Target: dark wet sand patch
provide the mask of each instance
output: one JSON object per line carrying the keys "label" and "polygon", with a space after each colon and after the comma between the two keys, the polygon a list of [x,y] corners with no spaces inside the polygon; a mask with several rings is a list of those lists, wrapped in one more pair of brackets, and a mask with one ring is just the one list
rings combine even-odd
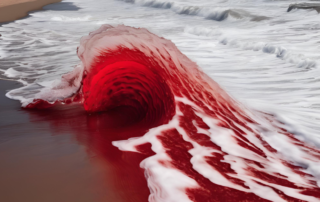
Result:
{"label": "dark wet sand patch", "polygon": [[144,175],[144,171],[139,166],[140,162],[147,156],[130,152],[122,152],[112,145],[112,141],[142,135],[146,129],[131,124],[130,110],[120,109],[106,113],[89,115],[83,109],[81,105],[62,105],[51,109],[39,111],[24,110],[20,108],[20,103],[6,98],[5,94],[8,90],[22,86],[17,82],[0,80],[0,191],[0,201],[11,202],[83,202],[97,202],[101,201],[124,202],[147,202],[150,193]]}

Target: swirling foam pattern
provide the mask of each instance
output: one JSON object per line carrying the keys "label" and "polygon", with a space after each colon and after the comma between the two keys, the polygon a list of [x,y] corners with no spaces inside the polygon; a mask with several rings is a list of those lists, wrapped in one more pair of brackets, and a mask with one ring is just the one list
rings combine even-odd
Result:
{"label": "swirling foam pattern", "polygon": [[[78,55],[82,62],[74,71],[64,76],[56,89],[74,89],[72,94],[62,99],[50,97],[50,103],[45,100],[35,100],[26,108],[43,108],[58,102],[81,102],[86,110],[91,113],[105,111],[121,106],[128,106],[134,109],[137,119],[144,121],[152,126],[143,137],[113,142],[120,150],[138,152],[152,155],[141,162],[140,166],[145,169],[147,181],[150,191],[149,201],[166,202],[189,201],[200,202],[219,201],[223,202],[230,201],[300,201],[320,201],[320,190],[315,176],[304,168],[313,165],[320,165],[320,151],[298,139],[282,127],[282,123],[278,122],[273,116],[248,110],[232,99],[212,80],[201,71],[197,65],[180,52],[172,42],[157,36],[142,28],[134,28],[121,25],[116,27],[105,25],[81,39]],[[267,137],[271,134],[286,142],[287,148],[304,159],[300,166],[296,165],[289,159],[285,159],[281,153],[286,151],[278,151],[276,145],[271,143]]]}

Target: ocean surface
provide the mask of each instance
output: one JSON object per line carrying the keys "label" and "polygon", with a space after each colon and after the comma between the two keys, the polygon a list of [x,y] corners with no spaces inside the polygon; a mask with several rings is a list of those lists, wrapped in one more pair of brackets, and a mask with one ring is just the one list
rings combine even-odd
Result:
{"label": "ocean surface", "polygon": [[[35,99],[42,99],[50,102],[67,97],[76,90],[71,88],[51,94],[51,89],[60,82],[61,76],[71,71],[81,63],[76,52],[81,38],[98,29],[106,23],[113,26],[122,25],[138,28],[144,28],[156,35],[171,41],[185,55],[193,61],[231,97],[251,114],[266,114],[271,117],[297,139],[315,148],[320,148],[320,27],[318,11],[310,9],[294,9],[287,13],[289,5],[296,2],[284,0],[217,0],[181,1],[131,0],[124,1],[106,0],[87,1],[83,0],[70,0],[60,3],[46,6],[43,11],[31,13],[29,17],[0,26],[0,77],[20,81],[25,87],[12,90],[6,94],[9,98],[21,101],[24,108]],[[270,132],[264,134],[267,141],[283,158],[302,168],[316,179],[318,187],[320,183],[320,160],[311,160],[293,145],[269,128]],[[320,198],[309,197],[299,199],[319,202]],[[162,201],[154,195],[151,201]],[[121,144],[115,143],[116,146],[125,150]],[[295,197],[301,197],[294,194],[286,194]],[[178,200],[185,201],[184,195]],[[272,197],[267,200],[278,201]],[[193,184],[189,180],[186,184]],[[186,180],[181,176],[180,180]],[[259,193],[264,191],[257,189]]]}

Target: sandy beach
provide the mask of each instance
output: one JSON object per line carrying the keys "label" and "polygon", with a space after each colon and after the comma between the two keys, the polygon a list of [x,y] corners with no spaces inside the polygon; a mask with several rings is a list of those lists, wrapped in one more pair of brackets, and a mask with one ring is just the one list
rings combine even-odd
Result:
{"label": "sandy beach", "polygon": [[0,3],[0,23],[12,21],[27,16],[28,12],[41,9],[44,6],[53,3],[61,2],[61,0],[2,0]]}

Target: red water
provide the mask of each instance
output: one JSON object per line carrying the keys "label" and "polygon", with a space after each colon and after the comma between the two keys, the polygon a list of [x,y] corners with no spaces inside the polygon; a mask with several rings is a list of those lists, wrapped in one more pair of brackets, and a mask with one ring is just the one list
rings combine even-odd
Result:
{"label": "red water", "polygon": [[[161,161],[162,166],[166,166],[177,170],[193,180],[198,184],[198,188],[185,188],[184,192],[189,199],[196,202],[227,201],[269,201],[265,195],[258,194],[252,184],[268,189],[277,197],[287,201],[307,201],[300,199],[306,196],[313,196],[311,201],[320,201],[320,190],[312,176],[307,176],[303,169],[277,155],[277,151],[267,142],[261,133],[251,126],[259,124],[253,119],[215,83],[200,70],[170,42],[143,29],[137,29],[123,26],[115,27],[107,26],[82,41],[82,45],[78,54],[84,65],[82,83],[78,92],[71,97],[57,102],[66,103],[80,101],[87,113],[91,114],[88,119],[88,136],[84,143],[89,149],[113,164],[112,169],[116,180],[126,180],[130,189],[139,190],[127,195],[126,201],[147,201],[150,193],[147,188],[147,183],[139,164],[144,159],[158,154],[152,149],[154,142],[150,141],[135,146],[137,153],[120,151],[110,143],[114,141],[123,140],[144,135],[151,128],[168,124],[169,128],[156,135],[163,148],[163,152],[172,160],[168,161]],[[191,162],[192,156],[190,152],[195,145],[207,149],[212,149],[211,154],[203,157],[212,170],[216,171],[230,183],[230,187],[221,184],[205,177],[197,170]],[[234,144],[250,154],[246,157],[232,153],[213,140],[215,135],[209,130],[215,126],[232,133],[230,144]],[[294,135],[280,128],[273,128],[286,136],[296,145],[320,160],[320,151],[296,139]],[[268,168],[276,162],[283,165],[291,172],[296,173],[306,179],[306,183],[297,183],[291,180],[288,173],[269,172]],[[235,156],[247,165],[241,174],[235,167],[236,162],[228,162],[224,161],[230,156]],[[50,106],[49,102],[37,100],[26,108],[46,108]],[[179,122],[179,126],[170,127],[170,122],[175,117]],[[216,121],[207,124],[203,117]],[[158,184],[160,192],[163,188],[166,184]],[[155,179],[162,176],[149,176],[151,180]],[[182,135],[178,130],[183,130],[187,136]],[[199,132],[198,127],[206,132]],[[106,43],[106,47],[102,47],[102,43]],[[159,196],[155,201],[163,196]]]}
{"label": "red water", "polygon": [[[129,202],[138,202],[147,201],[150,194],[145,178],[144,171],[139,165],[142,160],[154,154],[150,151],[150,145],[143,145],[138,148],[141,153],[131,152],[124,152],[113,146],[112,141],[125,139],[142,136],[151,126],[143,122],[139,123],[137,115],[134,108],[126,106],[122,106],[100,113],[87,113],[83,110],[81,105],[76,104],[66,105],[57,105],[49,109],[31,112],[31,122],[38,122],[49,123],[52,131],[57,135],[68,134],[73,135],[78,143],[85,146],[88,154],[94,165],[105,170],[104,174],[99,177],[103,177],[106,185],[100,188],[98,192],[106,192],[106,194],[102,193],[96,195],[98,201]],[[53,197],[55,197],[55,190],[52,190]],[[76,197],[71,200],[78,200]]]}

